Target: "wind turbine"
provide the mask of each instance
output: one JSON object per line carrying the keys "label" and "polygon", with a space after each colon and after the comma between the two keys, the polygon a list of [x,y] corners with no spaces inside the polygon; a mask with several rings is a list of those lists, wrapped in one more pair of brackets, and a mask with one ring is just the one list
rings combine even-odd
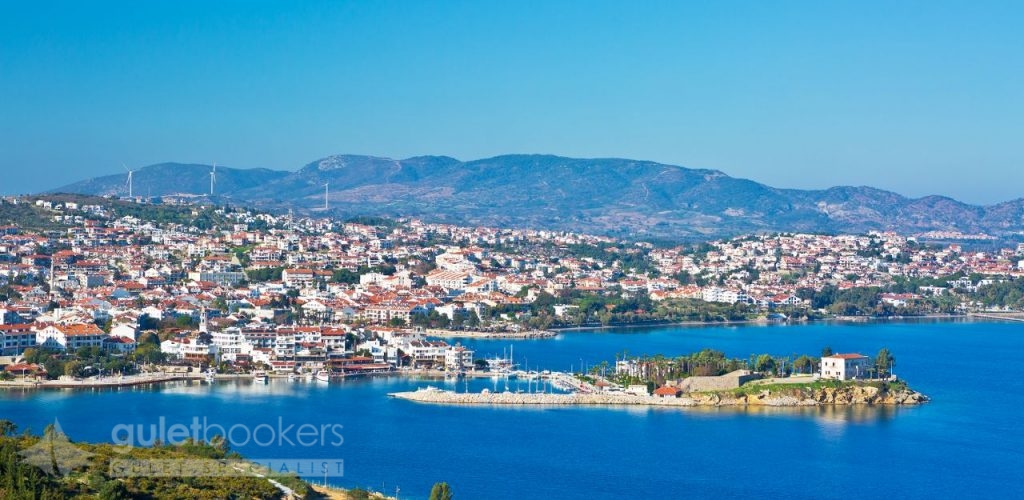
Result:
{"label": "wind turbine", "polygon": [[212,166],[212,169],[210,173],[210,195],[213,196],[214,194],[214,190],[216,179],[216,163],[214,162]]}
{"label": "wind turbine", "polygon": [[127,172],[128,197],[131,198],[133,197],[133,175],[134,171],[130,169],[125,165],[123,163],[123,166]]}

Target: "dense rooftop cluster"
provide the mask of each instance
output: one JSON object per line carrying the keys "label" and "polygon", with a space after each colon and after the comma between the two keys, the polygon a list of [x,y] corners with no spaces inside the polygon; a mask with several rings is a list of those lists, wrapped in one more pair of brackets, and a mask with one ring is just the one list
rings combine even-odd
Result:
{"label": "dense rooftop cluster", "polygon": [[769,316],[806,317],[827,314],[884,314],[965,311],[972,308],[1019,308],[1024,245],[987,252],[967,251],[957,245],[932,246],[892,233],[835,236],[796,234],[752,236],[670,248],[578,233],[433,224],[417,220],[366,219],[347,221],[267,214],[227,207],[166,206],[96,199],[73,201],[42,198],[3,201],[32,207],[54,225],[37,230],[14,223],[0,228],[0,331],[4,355],[17,355],[32,347],[63,351],[92,347],[118,353],[131,352],[144,341],[158,344],[161,356],[184,361],[262,364],[277,370],[303,370],[330,365],[336,369],[378,370],[407,365],[462,369],[473,363],[473,353],[459,346],[427,339],[431,329],[513,332],[554,327],[646,321],[744,319]]}

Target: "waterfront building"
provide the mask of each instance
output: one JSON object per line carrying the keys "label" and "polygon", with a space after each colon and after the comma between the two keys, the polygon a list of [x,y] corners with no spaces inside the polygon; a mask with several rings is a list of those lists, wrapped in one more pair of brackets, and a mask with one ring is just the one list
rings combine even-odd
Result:
{"label": "waterfront building", "polygon": [[21,323],[23,324],[0,324],[0,355],[7,356],[21,355],[25,349],[36,345],[36,333],[29,324]]}
{"label": "waterfront building", "polygon": [[36,344],[48,348],[63,351],[69,350],[73,351],[83,347],[103,347],[103,341],[109,336],[93,323],[74,323],[72,324],[53,324],[36,331]]}
{"label": "waterfront building", "polygon": [[190,337],[183,339],[171,339],[161,342],[161,352],[165,353],[169,358],[182,360],[194,364],[206,364],[215,362],[219,360],[219,346],[210,342],[202,340],[197,337]]}
{"label": "waterfront building", "polygon": [[474,351],[467,348],[459,344],[453,346],[449,346],[445,351],[445,369],[449,371],[458,371],[467,369],[472,367]]}
{"label": "waterfront building", "polygon": [[864,378],[868,376],[870,367],[870,358],[861,354],[851,353],[849,354],[835,354],[831,356],[826,356],[821,358],[821,363],[820,374],[822,378],[827,378],[841,380],[849,380],[853,379]]}

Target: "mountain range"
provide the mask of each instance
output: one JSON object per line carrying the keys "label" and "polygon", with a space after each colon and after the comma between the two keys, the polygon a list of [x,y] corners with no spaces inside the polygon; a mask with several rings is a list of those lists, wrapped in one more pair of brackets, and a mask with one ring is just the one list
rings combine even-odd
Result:
{"label": "mountain range", "polygon": [[[805,232],[860,233],[872,230],[893,230],[907,235],[931,231],[949,231],[1007,236],[1024,231],[1024,198],[989,206],[970,205],[941,195],[914,199],[871,187],[835,187],[823,190],[781,189],[715,171],[626,159],[580,159],[546,155],[507,155],[466,162],[443,156],[421,156],[402,160],[358,155],[334,155],[310,163],[295,171],[216,167],[215,199],[262,208],[324,214],[325,184],[329,193],[329,215],[413,216],[433,221],[474,225],[525,227],[653,238],[690,239],[762,232]],[[135,196],[210,195],[210,165],[163,163],[138,169],[132,176]],[[96,195],[127,195],[127,172],[80,181],[51,191]]]}

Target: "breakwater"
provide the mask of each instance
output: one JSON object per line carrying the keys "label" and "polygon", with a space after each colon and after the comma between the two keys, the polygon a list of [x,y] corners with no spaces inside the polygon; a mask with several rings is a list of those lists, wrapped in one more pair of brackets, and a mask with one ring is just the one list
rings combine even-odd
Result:
{"label": "breakwater", "polygon": [[75,389],[124,387],[155,384],[177,381],[202,379],[199,374],[179,374],[157,373],[155,374],[148,374],[90,379],[27,380],[20,380],[0,382],[0,388],[25,389]]}
{"label": "breakwater", "polygon": [[813,406],[836,405],[913,405],[925,402],[929,399],[921,393],[908,389],[889,391],[872,386],[851,386],[841,387],[794,387],[783,390],[764,390],[750,394],[744,394],[737,391],[723,391],[685,394],[678,397],[663,397],[613,393],[574,393],[566,394],[499,392],[461,393],[438,390],[424,390],[390,393],[390,397],[424,403],[463,405],[602,405],[659,406],[693,407],[702,406]]}

